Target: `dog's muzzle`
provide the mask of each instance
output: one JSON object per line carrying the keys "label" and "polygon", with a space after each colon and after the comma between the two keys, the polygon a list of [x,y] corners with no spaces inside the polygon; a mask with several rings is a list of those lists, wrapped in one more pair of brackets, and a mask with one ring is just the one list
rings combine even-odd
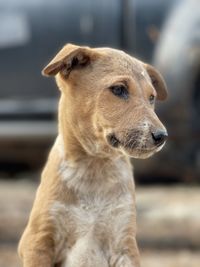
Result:
{"label": "dog's muzzle", "polygon": [[140,130],[135,129],[135,130],[128,132],[123,136],[120,138],[117,137],[115,133],[112,133],[107,136],[107,140],[110,145],[115,148],[117,148],[120,146],[130,150],[135,149],[145,150],[144,151],[151,149],[149,150],[155,149],[163,145],[165,142],[168,136],[166,130],[158,130],[150,132],[146,135],[144,135],[144,132]]}
{"label": "dog's muzzle", "polygon": [[120,142],[116,137],[115,134],[111,134],[107,136],[108,143],[113,147],[117,148],[118,146],[119,148]]}

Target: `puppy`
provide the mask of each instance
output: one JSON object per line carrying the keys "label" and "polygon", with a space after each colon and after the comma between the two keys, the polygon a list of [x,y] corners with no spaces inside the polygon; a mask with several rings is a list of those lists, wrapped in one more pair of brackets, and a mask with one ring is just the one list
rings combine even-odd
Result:
{"label": "puppy", "polygon": [[161,150],[165,142],[167,135],[166,129],[160,121],[154,111],[155,99],[164,100],[167,95],[166,87],[162,77],[153,67],[138,60],[121,51],[109,48],[91,48],[67,44],[63,48],[43,70],[43,74],[47,76],[54,76],[61,93],[58,115],[59,119],[58,136],[52,149],[42,175],[41,183],[38,189],[30,218],[19,245],[19,253],[25,267],[50,267],[54,266],[81,267],[140,267],[138,250],[136,240],[136,221],[134,183],[129,157],[140,158],[146,158]]}

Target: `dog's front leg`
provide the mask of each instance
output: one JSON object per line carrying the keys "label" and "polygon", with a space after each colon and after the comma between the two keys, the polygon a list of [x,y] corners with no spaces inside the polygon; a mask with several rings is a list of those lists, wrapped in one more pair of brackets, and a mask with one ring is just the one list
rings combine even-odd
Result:
{"label": "dog's front leg", "polygon": [[23,267],[53,267],[53,265],[51,257],[49,256],[47,251],[42,251],[37,250],[33,251],[28,251],[28,252],[24,254],[23,261]]}
{"label": "dog's front leg", "polygon": [[127,237],[120,241],[120,242],[117,246],[115,251],[110,260],[110,267],[138,267],[140,266],[139,253],[137,245],[136,240],[135,238],[131,236],[132,237]]}
{"label": "dog's front leg", "polygon": [[23,263],[23,267],[53,267],[54,262],[54,243],[52,237],[52,232],[48,231],[47,227],[43,226],[43,229],[38,230],[40,231],[35,231],[32,229],[32,225],[28,225],[28,226],[23,235],[20,241],[19,247],[18,249],[20,257],[21,258]]}
{"label": "dog's front leg", "polygon": [[53,267],[53,258],[50,249],[46,250],[48,249],[31,248],[31,249],[27,247],[28,248],[24,248],[22,252],[20,251],[21,258],[23,263],[23,267]]}

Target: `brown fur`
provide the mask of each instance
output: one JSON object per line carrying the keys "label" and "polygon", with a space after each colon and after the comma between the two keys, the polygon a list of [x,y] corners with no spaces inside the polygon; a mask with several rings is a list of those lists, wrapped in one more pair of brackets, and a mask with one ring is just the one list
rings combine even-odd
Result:
{"label": "brown fur", "polygon": [[[97,48],[81,47],[69,44],[62,49],[43,71],[44,75],[55,76],[61,95],[59,106],[59,134],[51,151],[43,173],[29,221],[19,245],[19,253],[25,267],[39,267],[64,266],[65,263],[68,267],[98,267],[102,266],[117,267],[139,267],[139,255],[136,242],[136,222],[134,190],[134,185],[129,157],[144,158],[149,157],[160,149],[153,144],[151,133],[158,129],[165,129],[154,112],[154,105],[149,103],[150,94],[163,101],[167,96],[165,84],[161,76],[152,66],[145,64],[121,51],[108,48]],[[128,88],[129,94],[128,99],[122,99],[111,92],[111,86],[121,84]],[[110,137],[114,134],[115,138]]]}

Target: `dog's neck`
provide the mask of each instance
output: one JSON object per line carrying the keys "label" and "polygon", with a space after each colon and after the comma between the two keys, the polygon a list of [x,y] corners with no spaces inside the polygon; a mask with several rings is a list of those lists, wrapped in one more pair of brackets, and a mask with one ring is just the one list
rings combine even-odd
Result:
{"label": "dog's neck", "polygon": [[58,128],[59,133],[58,137],[59,143],[61,143],[62,151],[62,157],[73,162],[77,161],[79,158],[84,157],[86,153],[85,152],[79,141],[76,137],[72,127],[69,122],[68,119],[69,118],[68,111],[68,107],[65,99],[62,95],[59,104],[58,116],[59,126],[59,130]]}
{"label": "dog's neck", "polygon": [[[56,138],[55,148],[58,152],[60,160],[59,161],[59,174],[62,180],[67,184],[68,188],[72,189],[76,192],[87,194],[85,193],[93,194],[94,192],[100,194],[107,194],[111,191],[115,190],[116,194],[120,194],[121,190],[126,190],[127,183],[133,183],[132,172],[132,168],[128,157],[122,156],[117,157],[119,158],[104,158],[91,156],[86,154],[81,157],[77,158],[75,162],[72,158],[68,157],[68,152],[65,151],[64,141],[61,135],[58,135],[57,140]],[[121,184],[121,186],[118,185]]]}

